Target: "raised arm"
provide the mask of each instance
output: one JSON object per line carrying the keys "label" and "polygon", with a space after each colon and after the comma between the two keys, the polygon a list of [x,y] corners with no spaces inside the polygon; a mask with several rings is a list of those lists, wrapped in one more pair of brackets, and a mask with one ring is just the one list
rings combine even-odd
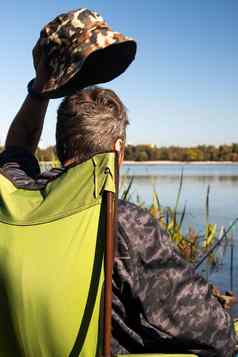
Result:
{"label": "raised arm", "polygon": [[[45,115],[48,107],[49,100],[44,98],[39,97],[28,94],[21,107],[10,126],[5,144],[6,148],[12,146],[24,148],[30,152],[34,154],[37,148],[39,142],[43,127]],[[40,91],[48,77],[48,74],[44,62],[43,56],[39,61],[36,72],[36,79],[33,81],[32,88],[36,93]]]}

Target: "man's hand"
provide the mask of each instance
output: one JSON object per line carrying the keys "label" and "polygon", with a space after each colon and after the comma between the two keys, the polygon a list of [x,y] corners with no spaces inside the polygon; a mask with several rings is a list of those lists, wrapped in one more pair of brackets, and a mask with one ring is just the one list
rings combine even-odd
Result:
{"label": "man's hand", "polygon": [[44,87],[45,83],[48,81],[50,73],[48,68],[46,64],[46,59],[39,41],[38,41],[35,46],[33,50],[34,64],[36,73],[36,77],[33,83],[32,87],[36,92],[40,92]]}
{"label": "man's hand", "polygon": [[237,296],[230,291],[228,291],[224,294],[222,294],[218,288],[214,286],[212,286],[212,294],[216,297],[223,307],[223,308],[227,310],[231,308],[233,305],[238,303],[238,301]]}

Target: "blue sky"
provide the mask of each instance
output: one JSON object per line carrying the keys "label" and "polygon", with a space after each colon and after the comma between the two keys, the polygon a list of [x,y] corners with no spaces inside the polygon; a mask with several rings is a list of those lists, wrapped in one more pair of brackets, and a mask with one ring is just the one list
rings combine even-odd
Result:
{"label": "blue sky", "polygon": [[[0,79],[1,128],[0,135],[0,144],[4,142],[8,127],[25,96],[27,83],[34,75],[31,53],[43,25],[62,12],[83,7],[98,10],[113,28],[135,38],[138,42],[138,53],[135,61],[121,77],[106,85],[118,92],[128,109],[131,124],[128,130],[128,142],[133,144],[144,143],[154,143],[158,145],[177,145],[220,144],[238,142],[238,0],[122,0],[118,1],[108,0],[80,1],[70,0],[12,1],[1,4]],[[59,101],[51,101],[40,145],[44,147],[55,142],[55,114]]]}

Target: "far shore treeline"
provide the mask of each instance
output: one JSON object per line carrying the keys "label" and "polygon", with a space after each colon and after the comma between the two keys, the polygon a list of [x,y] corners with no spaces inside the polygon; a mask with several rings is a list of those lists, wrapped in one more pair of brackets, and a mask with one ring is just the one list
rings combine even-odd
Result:
{"label": "far shore treeline", "polygon": [[171,161],[183,161],[187,162],[194,161],[227,161],[238,162],[238,143],[234,143],[230,145],[221,145],[217,147],[210,145],[201,145],[194,147],[182,147],[176,146],[162,147],[158,147],[154,145],[127,145],[125,152],[125,160],[142,161],[158,161],[156,160],[164,161],[162,160]]}
{"label": "far shore treeline", "polygon": [[[155,145],[127,145],[125,149],[125,160],[132,161],[183,161],[187,162],[196,161],[227,161],[238,162],[238,143],[233,143],[230,145],[225,145],[227,144],[217,146],[209,145],[200,145],[193,147],[182,147],[176,146],[162,147],[158,147]],[[36,154],[39,161],[57,161],[57,157],[56,152],[54,146],[50,146],[44,149],[38,148]],[[2,151],[4,147],[0,147],[0,151]]]}

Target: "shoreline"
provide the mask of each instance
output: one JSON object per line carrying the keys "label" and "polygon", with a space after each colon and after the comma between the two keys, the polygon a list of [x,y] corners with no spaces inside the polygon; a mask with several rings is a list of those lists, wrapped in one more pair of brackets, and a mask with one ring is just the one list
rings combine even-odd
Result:
{"label": "shoreline", "polygon": [[233,166],[238,165],[238,162],[226,161],[189,161],[191,162],[183,161],[171,161],[167,160],[161,161],[163,160],[159,160],[157,161],[125,161],[124,160],[123,165],[235,165]]}

